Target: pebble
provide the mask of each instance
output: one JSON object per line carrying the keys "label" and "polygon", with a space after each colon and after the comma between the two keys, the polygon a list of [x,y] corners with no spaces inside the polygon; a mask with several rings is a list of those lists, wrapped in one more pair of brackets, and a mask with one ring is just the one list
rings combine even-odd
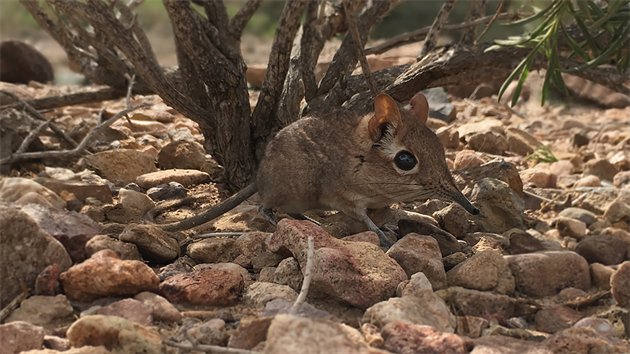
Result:
{"label": "pebble", "polygon": [[450,233],[433,224],[414,219],[400,219],[398,222],[398,231],[400,236],[406,236],[407,234],[414,233],[419,235],[430,236],[437,240],[442,257],[444,257],[460,251],[460,246],[457,239]]}
{"label": "pebble", "polygon": [[147,190],[147,196],[151,198],[153,201],[157,201],[179,199],[184,199],[187,195],[187,191],[185,187],[177,182],[170,182],[167,184],[162,184],[151,188]]}
{"label": "pebble", "polygon": [[514,292],[515,282],[510,270],[508,267],[508,262],[497,252],[493,250],[487,250],[475,254],[470,258],[451,269],[446,274],[449,286],[457,286],[484,291],[492,291],[501,294],[509,295]]}
{"label": "pebble", "polygon": [[602,264],[594,262],[590,264],[590,271],[593,285],[602,290],[610,290],[610,280],[615,270]]}
{"label": "pebble", "polygon": [[537,312],[535,318],[535,327],[537,331],[554,334],[570,327],[583,317],[582,313],[564,305],[554,305],[554,306],[542,309]]}
{"label": "pebble", "polygon": [[469,167],[474,167],[483,165],[486,161],[482,158],[478,156],[474,150],[463,150],[458,152],[455,159],[454,164],[454,168],[455,170],[464,168]]}
{"label": "pebble", "polygon": [[431,284],[423,273],[415,273],[402,291],[402,297],[394,297],[382,302],[376,304],[366,310],[361,321],[363,323],[370,323],[382,329],[386,324],[398,321],[403,321],[414,324],[431,326],[437,330],[443,332],[453,333],[456,324],[456,320],[442,299],[439,298],[431,289]]}
{"label": "pebble", "polygon": [[172,141],[161,149],[158,155],[157,161],[159,166],[163,169],[200,169],[205,162],[205,155],[206,153],[202,145],[196,142],[192,141],[178,140],[180,141]]}
{"label": "pebble", "polygon": [[63,246],[56,240],[38,226],[36,222],[28,215],[15,206],[10,204],[0,203],[0,254],[0,274],[2,274],[2,290],[0,294],[0,307],[4,307],[17,296],[23,292],[19,282],[23,282],[25,286],[32,289],[39,274],[50,265],[57,264],[60,271],[66,271],[72,264],[72,260]]}
{"label": "pebble", "polygon": [[[298,293],[301,289],[303,280],[303,274],[302,274],[299,262],[293,257],[288,257],[281,261],[279,265],[273,270],[272,281],[277,284],[283,285],[287,285]],[[259,278],[263,277],[262,270]]]}
{"label": "pebble", "polygon": [[572,327],[559,332],[543,341],[542,343],[554,353],[630,353],[630,344],[617,338],[607,336],[592,328],[576,327]]}
{"label": "pebble", "polygon": [[45,332],[43,328],[23,321],[17,321],[0,325],[0,353],[7,354],[19,353],[30,350],[43,348],[42,347],[44,340]]}
{"label": "pebble", "polygon": [[140,301],[133,299],[124,299],[112,303],[104,307],[102,307],[95,312],[99,315],[114,316],[123,318],[132,322],[138,323],[145,326],[150,326],[153,324],[152,309]]}
{"label": "pebble", "polygon": [[112,204],[113,200],[111,190],[108,184],[104,183],[90,183],[64,180],[44,178],[37,178],[34,180],[41,184],[45,187],[58,194],[60,194],[64,191],[74,194],[78,200],[85,203],[87,198],[93,198],[105,204]]}
{"label": "pebble", "polygon": [[614,177],[618,172],[617,168],[606,159],[594,159],[586,162],[584,166],[584,175],[594,175],[598,177],[603,180],[613,181]]}
{"label": "pebble", "polygon": [[246,288],[243,294],[243,304],[247,306],[263,307],[270,301],[277,299],[284,299],[290,302],[294,302],[298,298],[298,293],[290,287],[286,285],[282,285],[266,282],[255,282]]}
{"label": "pebble", "polygon": [[215,318],[192,327],[188,332],[191,335],[201,344],[214,345],[226,345],[230,335],[226,330],[225,321],[219,318]]}
{"label": "pebble", "polygon": [[507,183],[491,178],[484,178],[477,182],[479,187],[477,194],[476,206],[481,210],[481,216],[475,218],[485,232],[502,233],[513,228],[524,229],[524,223],[523,219],[524,211],[524,206],[523,199],[514,192]]}
{"label": "pebble", "polygon": [[623,171],[618,173],[617,173],[613,179],[613,185],[618,188],[627,190],[629,185],[630,185],[630,171]]}
{"label": "pebble", "polygon": [[239,273],[243,278],[247,282],[251,280],[251,276],[248,270],[234,263],[204,263],[198,265],[193,268],[194,270],[209,269],[218,269],[235,271]]}
{"label": "pebble", "polygon": [[29,193],[33,193],[42,197],[53,207],[62,211],[66,206],[65,201],[53,191],[30,179],[18,177],[7,177],[0,180],[0,201],[5,202],[16,202],[25,195]]}
{"label": "pebble", "polygon": [[432,214],[433,218],[438,221],[440,227],[447,231],[457,238],[459,239],[466,235],[471,227],[467,216],[469,215],[463,207],[456,203],[452,203],[451,205]]}
{"label": "pebble", "polygon": [[619,198],[618,198],[609,205],[604,214],[604,218],[608,220],[612,224],[622,221],[626,222],[630,221],[630,206],[624,202]]}
{"label": "pebble", "polygon": [[600,263],[604,265],[613,265],[621,263],[625,260],[627,252],[626,244],[621,240],[615,236],[604,234],[596,235],[584,237],[576,246],[575,251],[590,263]]}
{"label": "pebble", "polygon": [[462,336],[466,336],[470,338],[476,338],[480,337],[485,329],[488,328],[489,322],[485,319],[481,317],[471,316],[457,316],[457,321],[456,334]]}
{"label": "pebble", "polygon": [[97,235],[88,240],[85,247],[86,256],[90,257],[94,254],[104,249],[108,249],[113,251],[120,260],[143,260],[136,245],[132,243],[119,241],[120,240],[104,235]]}
{"label": "pebble", "polygon": [[268,249],[267,244],[268,241],[271,237],[271,233],[259,232],[247,232],[237,238],[235,247],[239,249],[241,254],[249,259],[255,272],[257,272],[266,267],[275,267],[283,260],[283,256],[272,252]]}
{"label": "pebble", "polygon": [[507,131],[508,150],[516,153],[522,156],[526,156],[534,152],[534,151],[543,145],[533,136],[527,132],[523,130],[516,128],[508,128]]}
{"label": "pebble", "polygon": [[201,241],[190,244],[187,248],[187,254],[199,263],[217,263],[232,262],[239,254],[239,250],[236,246],[236,240],[232,238],[225,238],[213,237],[211,238],[202,239]]}
{"label": "pebble", "polygon": [[84,164],[90,167],[94,168],[102,173],[104,178],[117,185],[124,185],[135,181],[139,176],[158,170],[155,166],[154,159],[149,155],[140,151],[131,149],[119,149],[117,150],[110,150],[96,153],[83,158]]}
{"label": "pebble", "polygon": [[80,264],[75,265],[65,272],[61,274],[60,278],[66,295],[70,300],[89,302],[101,297],[121,295],[134,295],[142,291],[151,291],[156,289],[159,283],[159,279],[152,269],[140,261],[118,259],[114,252],[110,250],[103,250],[95,253],[92,257]]}
{"label": "pebble", "polygon": [[413,324],[402,321],[397,321],[389,323],[382,328],[381,334],[384,340],[384,348],[390,352],[399,353],[442,353],[463,354],[467,353],[466,345],[464,340],[456,334],[440,332],[430,326]]}
{"label": "pebble", "polygon": [[517,301],[509,296],[497,294],[490,292],[467,289],[460,287],[452,287],[437,292],[437,295],[446,300],[448,304],[454,308],[459,315],[468,316],[475,316],[479,317],[496,315],[505,318],[510,318],[520,314],[520,309]]}
{"label": "pebble", "polygon": [[590,175],[583,177],[576,181],[573,186],[574,188],[589,187],[600,187],[601,183],[600,178],[594,175]]}
{"label": "pebble", "polygon": [[68,325],[74,321],[74,312],[70,302],[64,295],[59,295],[55,296],[31,296],[20,303],[20,307],[13,311],[5,321],[5,323],[20,321],[27,322],[33,325],[40,326],[50,333],[57,328]]}
{"label": "pebble", "polygon": [[468,354],[555,354],[551,350],[542,345],[531,340],[527,341],[500,335],[493,335],[475,339],[473,343],[475,348]]}
{"label": "pebble", "polygon": [[244,288],[244,283],[242,275],[238,271],[206,268],[187,273],[183,273],[172,276],[168,278],[159,285],[159,290],[165,297],[168,301],[176,303],[183,302],[208,306],[225,306],[237,303]]}
{"label": "pebble", "polygon": [[429,280],[434,290],[438,290],[446,287],[446,275],[438,243],[435,238],[428,236],[421,236],[414,233],[409,233],[397,242],[387,251],[387,255],[393,258],[403,269],[409,278],[417,272],[422,272]]}
{"label": "pebble", "polygon": [[[300,264],[301,270],[306,266],[307,241],[309,236],[313,236],[315,248],[313,259],[313,268],[311,286],[311,290],[350,304],[356,307],[364,309],[369,307],[376,303],[387,299],[395,294],[396,286],[401,282],[407,279],[406,273],[394,260],[386,255],[378,246],[363,242],[352,242],[335,239],[318,226],[308,221],[282,219],[270,240],[268,246],[271,251],[277,252],[284,248],[290,251]],[[354,284],[350,288],[347,284]]]}
{"label": "pebble", "polygon": [[570,207],[561,211],[558,215],[560,217],[564,217],[578,220],[584,222],[588,227],[592,224],[597,221],[597,216],[590,211],[580,208],[574,207]]}
{"label": "pebble", "polygon": [[[587,261],[577,253],[569,251],[545,251],[533,253],[505,256],[508,262],[516,283],[516,290],[526,295],[536,297],[552,296],[557,294],[561,289],[569,287],[573,287],[584,290],[588,290],[591,285],[591,281],[589,269]],[[541,274],[546,274],[542,278]]]}
{"label": "pebble", "polygon": [[56,263],[46,267],[37,277],[35,283],[33,295],[54,296],[61,293],[61,289],[59,281],[60,271],[59,265]]}
{"label": "pebble", "polygon": [[586,234],[587,228],[587,224],[579,220],[574,219],[566,217],[558,217],[556,227],[559,232],[561,236],[567,236],[575,238],[579,240],[583,238]]}
{"label": "pebble", "polygon": [[141,216],[146,211],[154,206],[154,202],[146,194],[132,190],[122,188],[119,192],[119,203],[126,209],[130,212],[136,213]]}
{"label": "pebble", "polygon": [[142,292],[134,296],[134,299],[140,301],[145,305],[151,308],[151,313],[155,321],[172,322],[177,322],[182,319],[182,315],[178,309],[173,306],[170,302],[163,297],[154,293],[150,292]]}
{"label": "pebble", "polygon": [[630,305],[630,262],[626,261],[621,264],[612,276],[610,281],[611,289],[614,298],[617,302],[618,306],[624,308],[628,308]]}
{"label": "pebble", "polygon": [[558,298],[561,300],[566,302],[578,299],[579,298],[587,296],[587,293],[583,290],[571,287],[561,290],[558,294]]}
{"label": "pebble", "polygon": [[178,182],[186,188],[197,184],[206,183],[210,181],[209,175],[207,173],[196,170],[184,169],[171,169],[169,170],[164,170],[143,174],[134,179],[135,182],[144,189],[149,189],[163,184],[167,184],[171,182]]}
{"label": "pebble", "polygon": [[164,349],[162,345],[162,341],[159,331],[154,327],[147,327],[137,323],[116,316],[90,315],[81,318],[73,323],[67,331],[67,337],[71,347],[94,346],[102,345],[111,349],[113,353],[162,353]]}
{"label": "pebble", "polygon": [[158,227],[154,225],[136,224],[128,224],[118,238],[121,241],[132,243],[136,245],[140,253],[144,259],[151,260],[158,262],[163,262],[172,260],[178,257],[179,253],[179,242],[175,239],[169,236],[169,234]]}
{"label": "pebble", "polygon": [[517,230],[511,230],[505,233],[509,241],[509,245],[506,247],[506,251],[510,254],[514,255],[519,254],[536,252],[544,250],[544,247],[540,240],[528,233],[521,230],[515,229]]}
{"label": "pebble", "polygon": [[487,153],[497,155],[503,155],[509,147],[507,139],[501,134],[491,131],[486,131],[484,132],[478,132],[471,136],[466,138],[468,144],[473,150]]}
{"label": "pebble", "polygon": [[[228,348],[233,348],[250,350],[262,342],[266,340],[269,327],[274,317],[250,317],[248,318],[244,318],[240,321],[239,325],[230,337],[227,344]],[[303,304],[307,306],[307,303]]]}

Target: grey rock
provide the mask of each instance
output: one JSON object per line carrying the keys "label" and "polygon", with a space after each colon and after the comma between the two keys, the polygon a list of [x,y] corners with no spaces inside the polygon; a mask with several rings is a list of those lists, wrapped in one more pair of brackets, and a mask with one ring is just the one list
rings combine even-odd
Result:
{"label": "grey rock", "polygon": [[502,233],[513,228],[524,229],[523,214],[524,216],[524,206],[523,199],[514,192],[507,183],[491,178],[484,178],[478,182],[478,188],[476,200],[476,206],[482,211],[476,220],[486,232]]}

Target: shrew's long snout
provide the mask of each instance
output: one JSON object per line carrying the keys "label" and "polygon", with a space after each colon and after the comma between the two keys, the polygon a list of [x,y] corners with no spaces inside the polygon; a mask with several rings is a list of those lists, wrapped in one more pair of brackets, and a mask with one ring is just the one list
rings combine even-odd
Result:
{"label": "shrew's long snout", "polygon": [[461,192],[453,183],[442,183],[443,191],[446,194],[442,197],[445,197],[456,202],[460,205],[469,213],[473,215],[478,215],[481,211],[473,205]]}

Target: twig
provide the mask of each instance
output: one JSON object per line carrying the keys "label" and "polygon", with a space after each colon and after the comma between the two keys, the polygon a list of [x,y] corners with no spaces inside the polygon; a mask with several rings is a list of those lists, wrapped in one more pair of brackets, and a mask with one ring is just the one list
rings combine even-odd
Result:
{"label": "twig", "polygon": [[[425,27],[414,31],[397,36],[377,45],[365,49],[365,55],[376,54],[381,54],[393,48],[404,45],[420,41],[425,38],[431,27]],[[495,15],[490,15],[473,21],[458,24],[446,25],[441,29],[444,31],[451,31],[463,29],[476,26],[487,23],[493,19]],[[497,20],[505,20],[519,18],[521,14],[509,13],[502,13],[497,18]]]}
{"label": "twig", "polygon": [[26,299],[28,295],[28,289],[20,279],[20,284],[22,289],[22,293],[21,293],[10,302],[6,306],[0,310],[0,322],[4,322],[4,321],[20,303]]}
{"label": "twig", "polygon": [[426,39],[417,58],[418,61],[422,60],[424,57],[434,49],[437,43],[437,39],[441,30],[454,6],[457,0],[446,0],[443,4],[436,17],[432,25],[427,34]]}
{"label": "twig", "polygon": [[195,346],[189,344],[179,343],[170,340],[166,340],[162,342],[169,346],[183,349],[201,351],[208,353],[221,354],[259,354],[260,352],[253,351],[244,349],[231,348],[218,346],[214,345],[207,345],[199,344]]}
{"label": "twig", "polygon": [[349,9],[350,7],[347,0],[343,0],[343,6],[344,8],[346,21],[351,35],[353,39],[356,44],[356,48],[358,53],[358,58],[364,75],[369,87],[376,97],[378,93],[378,89],[372,77],[370,68],[363,50],[363,46],[357,26],[352,13]]}
{"label": "twig", "polygon": [[479,42],[489,29],[501,13],[505,4],[505,0],[502,0],[502,1],[498,6],[496,11],[494,15],[490,21],[486,26],[482,32],[477,38],[474,42],[473,46],[473,50],[476,50],[477,47]]}
{"label": "twig", "polygon": [[[487,0],[473,0],[466,15],[465,22],[470,22],[477,19],[482,17],[486,10]],[[469,27],[463,30],[462,31],[461,39],[459,43],[465,45],[470,46],[473,42],[477,33],[478,27],[474,26],[475,27]]]}
{"label": "twig", "polygon": [[18,149],[15,152],[15,154],[20,154],[26,151],[26,150],[34,139],[40,134],[42,130],[49,126],[53,122],[54,118],[51,118],[51,119],[47,121],[42,123],[36,128],[30,132],[27,136],[22,142]]}
{"label": "twig", "polygon": [[129,80],[129,83],[126,98],[126,107],[128,108],[132,108],[131,103],[130,98],[131,100],[132,89],[135,82],[136,76],[134,73]]}
{"label": "twig", "polygon": [[255,13],[262,3],[262,0],[248,0],[248,2],[238,11],[236,15],[229,20],[229,26],[232,33],[236,38],[240,38],[242,32],[244,28],[247,24],[253,15]]}
{"label": "twig", "polygon": [[298,296],[289,313],[290,315],[294,316],[298,313],[306,299],[310,285],[312,277],[313,260],[314,248],[314,241],[312,236],[309,236],[308,239],[307,261],[306,263],[303,282],[300,293]]}

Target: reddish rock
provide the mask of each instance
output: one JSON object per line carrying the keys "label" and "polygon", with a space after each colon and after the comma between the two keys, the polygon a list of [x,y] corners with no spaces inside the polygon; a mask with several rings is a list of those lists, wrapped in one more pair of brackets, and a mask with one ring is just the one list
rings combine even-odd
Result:
{"label": "reddish rock", "polygon": [[282,261],[283,257],[270,251],[267,246],[266,240],[267,240],[271,237],[271,233],[257,232],[246,232],[237,239],[235,246],[240,250],[240,254],[246,257],[250,260],[254,271],[260,271],[260,269],[267,267],[275,267]]}
{"label": "reddish rock", "polygon": [[35,349],[41,349],[44,340],[45,332],[43,328],[26,322],[18,321],[0,325],[0,354],[7,354],[20,353],[24,351]]}
{"label": "reddish rock", "polygon": [[161,149],[158,155],[157,161],[159,166],[163,169],[200,169],[205,162],[205,155],[206,153],[202,145],[194,141],[178,140],[180,141],[172,141]]}
{"label": "reddish rock", "polygon": [[250,318],[252,317],[242,319],[237,329],[233,333],[228,342],[228,347],[231,348],[245,349],[249,350],[253,348],[258,344],[266,339],[269,327],[273,319],[272,317]]}
{"label": "reddish rock", "polygon": [[[516,255],[504,256],[508,261],[510,269],[515,279],[516,286],[516,290],[526,295],[536,297],[540,297],[556,295],[561,290],[568,287],[573,287],[584,290],[588,290],[591,285],[591,281],[589,269],[587,261],[577,253],[569,251],[545,251],[540,252]],[[541,274],[546,275],[541,278]]]}
{"label": "reddish rock", "polygon": [[612,268],[598,263],[591,263],[590,266],[590,271],[593,285],[600,289],[605,290],[610,290],[610,281],[612,274],[616,271]]}
{"label": "reddish rock", "polygon": [[387,324],[382,330],[381,334],[384,340],[384,348],[390,352],[403,354],[422,353],[438,353],[461,354],[467,353],[465,342],[462,338],[455,334],[439,332],[430,326],[416,325],[400,321]]}
{"label": "reddish rock", "polygon": [[283,219],[278,223],[278,227],[269,241],[269,249],[274,252],[279,252],[283,249],[289,250],[300,264],[301,269],[305,269],[308,237],[313,236],[315,248],[311,288],[314,293],[324,294],[364,309],[376,303],[387,299],[395,294],[395,290],[398,284],[408,278],[405,272],[393,259],[384,254],[380,247],[372,244],[360,242],[351,242],[335,239],[318,226],[308,221],[303,221]]}
{"label": "reddish rock", "polygon": [[588,236],[579,241],[574,250],[583,257],[589,263],[599,263],[605,265],[614,265],[622,262],[626,259],[627,248],[626,244],[618,238],[612,235],[604,234]]}
{"label": "reddish rock", "polygon": [[0,43],[0,74],[1,80],[6,82],[27,84],[31,81],[36,81],[42,83],[53,81],[54,77],[54,73],[53,68],[48,60],[36,49],[30,45],[21,41],[9,40]]}
{"label": "reddish rock", "polygon": [[454,168],[455,170],[464,168],[469,167],[474,167],[482,165],[487,161],[477,155],[475,151],[471,150],[463,150],[458,152],[455,159],[454,164]]}
{"label": "reddish rock", "polygon": [[487,250],[475,254],[470,258],[456,266],[447,273],[447,278],[449,286],[459,286],[484,291],[490,290],[500,294],[513,294],[515,285],[514,279],[508,266],[508,262],[497,252],[492,250]]}
{"label": "reddish rock", "polygon": [[342,238],[342,240],[346,241],[359,242],[367,242],[375,245],[380,246],[380,242],[376,233],[371,231],[367,231],[348,236]]}
{"label": "reddish rock", "polygon": [[535,322],[536,330],[539,331],[553,334],[570,327],[581,319],[583,316],[580,312],[563,305],[556,305],[549,308],[542,309],[536,313]]}
{"label": "reddish rock", "polygon": [[142,262],[122,260],[118,259],[112,250],[103,250],[94,254],[91,258],[80,264],[74,266],[60,276],[64,292],[71,300],[89,302],[99,297],[122,295],[133,295],[143,291],[151,291],[156,289],[159,283],[159,279],[152,269]]}
{"label": "reddish rock", "polygon": [[152,325],[153,320],[151,308],[140,301],[132,299],[123,299],[101,308],[97,312],[98,315],[115,316],[123,318],[127,320],[147,326]]}
{"label": "reddish rock", "polygon": [[60,293],[60,285],[59,281],[60,273],[59,264],[54,264],[45,268],[37,277],[35,282],[34,295],[53,296]]}
{"label": "reddish rock", "polygon": [[430,236],[437,240],[442,257],[444,257],[460,251],[460,246],[456,238],[450,233],[431,223],[416,219],[401,219],[398,221],[399,233],[402,236],[412,233],[423,235]]}
{"label": "reddish rock", "polygon": [[610,337],[592,328],[573,327],[557,333],[541,343],[550,349],[555,354],[592,353],[612,354],[616,353],[620,354],[625,353],[630,353],[630,344],[615,337]]}
{"label": "reddish rock", "polygon": [[620,265],[611,278],[611,289],[613,296],[617,302],[618,305],[623,308],[628,308],[630,305],[630,262],[626,261]]}
{"label": "reddish rock", "polygon": [[537,342],[532,341],[520,340],[515,338],[499,335],[493,335],[491,336],[483,337],[475,339],[473,343],[474,347],[470,354],[553,354],[553,352]]}
{"label": "reddish rock", "polygon": [[174,275],[160,284],[159,291],[171,302],[186,302],[210,306],[225,306],[235,304],[238,300],[244,288],[244,283],[242,275],[236,271],[219,269],[206,268],[188,273]]}
{"label": "reddish rock", "polygon": [[150,307],[152,311],[152,316],[156,321],[175,322],[181,320],[182,316],[179,310],[173,306],[170,302],[161,296],[150,292],[143,292],[138,294],[134,298],[139,301],[140,301],[145,305]]}
{"label": "reddish rock", "polygon": [[141,187],[147,189],[172,182],[178,182],[188,189],[188,187],[202,183],[206,183],[210,181],[210,177],[207,173],[196,170],[176,169],[169,170],[164,170],[148,173],[138,176],[135,182]]}
{"label": "reddish rock", "polygon": [[429,280],[434,290],[438,290],[446,287],[446,275],[438,243],[433,237],[427,236],[421,236],[414,233],[409,233],[397,242],[387,251],[387,255],[393,258],[404,270],[409,277],[418,272],[422,272]]}
{"label": "reddish rock", "polygon": [[187,247],[187,254],[199,263],[217,263],[232,262],[239,254],[239,250],[236,246],[236,240],[232,238],[207,238],[191,244]]}

